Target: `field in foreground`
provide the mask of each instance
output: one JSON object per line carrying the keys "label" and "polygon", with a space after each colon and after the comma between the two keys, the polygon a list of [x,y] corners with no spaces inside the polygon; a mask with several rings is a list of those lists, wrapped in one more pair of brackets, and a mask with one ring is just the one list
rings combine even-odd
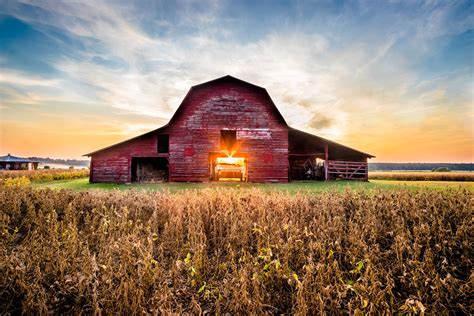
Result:
{"label": "field in foreground", "polygon": [[473,193],[467,190],[421,190],[330,191],[313,194],[292,194],[282,191],[266,192],[253,188],[185,190],[175,195],[166,191],[140,192],[135,190],[119,191],[89,191],[79,192],[24,188],[5,188],[0,190],[1,228],[0,313],[26,312],[31,314],[53,312],[157,313],[173,312],[253,314],[270,313],[312,314],[327,313],[369,313],[424,312],[436,314],[457,313],[472,313],[470,295],[472,291],[472,207]]}
{"label": "field in foreground", "polygon": [[395,171],[389,172],[369,172],[369,180],[391,180],[414,181],[470,181],[474,181],[474,172],[457,172],[453,171],[449,172],[434,172],[420,171],[416,172],[404,171]]}

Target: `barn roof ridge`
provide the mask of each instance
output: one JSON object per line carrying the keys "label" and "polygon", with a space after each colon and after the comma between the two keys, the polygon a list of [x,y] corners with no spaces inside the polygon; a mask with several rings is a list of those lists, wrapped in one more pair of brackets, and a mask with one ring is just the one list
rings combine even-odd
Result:
{"label": "barn roof ridge", "polygon": [[260,88],[258,89],[266,90],[264,87],[257,85],[239,78],[235,77],[231,75],[228,74],[221,77],[216,78],[202,83],[191,86],[191,90],[193,88],[199,87],[210,84],[215,83],[219,81],[228,80],[232,80],[252,86],[255,88]]}
{"label": "barn roof ridge", "polygon": [[169,126],[178,116],[182,110],[184,104],[193,91],[207,85],[213,84],[219,82],[219,81],[230,80],[244,84],[249,86],[255,89],[262,91],[269,100],[273,108],[273,110],[279,120],[286,126],[288,126],[283,116],[273,101],[270,95],[267,90],[263,87],[256,85],[244,80],[235,77],[230,75],[226,75],[206,82],[191,86],[187,93],[178,107],[169,121],[164,127]]}

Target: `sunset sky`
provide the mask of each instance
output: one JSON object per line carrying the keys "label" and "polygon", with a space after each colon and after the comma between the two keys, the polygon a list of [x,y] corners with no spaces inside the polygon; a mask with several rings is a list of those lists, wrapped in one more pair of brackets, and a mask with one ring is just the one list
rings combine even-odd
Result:
{"label": "sunset sky", "polygon": [[165,125],[191,86],[229,74],[266,88],[289,125],[376,155],[377,162],[473,162],[474,135],[473,74],[474,45],[473,41],[474,1],[164,1],[7,1],[0,1],[0,155],[80,158],[84,154]]}

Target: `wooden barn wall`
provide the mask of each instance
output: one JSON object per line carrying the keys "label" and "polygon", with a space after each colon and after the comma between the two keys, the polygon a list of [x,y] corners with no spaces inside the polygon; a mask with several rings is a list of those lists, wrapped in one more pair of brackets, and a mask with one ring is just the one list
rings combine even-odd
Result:
{"label": "wooden barn wall", "polygon": [[91,171],[90,178],[91,182],[131,182],[131,174],[130,170],[132,157],[162,157],[168,155],[158,154],[157,151],[157,134],[151,133],[153,134],[148,134],[115,147],[103,151],[93,155],[91,161]]}
{"label": "wooden barn wall", "polygon": [[209,181],[209,153],[220,151],[220,131],[225,129],[237,131],[238,152],[248,156],[248,175],[249,181],[261,182],[266,181],[273,181],[288,182],[288,129],[283,123],[279,121],[269,100],[264,91],[242,84],[223,82],[197,88],[186,100],[181,112],[169,128],[170,138],[170,181]]}

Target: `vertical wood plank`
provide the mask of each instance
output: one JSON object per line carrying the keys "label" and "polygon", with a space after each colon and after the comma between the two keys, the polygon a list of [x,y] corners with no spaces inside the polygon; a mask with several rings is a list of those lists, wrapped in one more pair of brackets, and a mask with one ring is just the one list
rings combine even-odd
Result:
{"label": "vertical wood plank", "polygon": [[369,170],[368,166],[367,157],[365,160],[365,181],[368,181],[369,177],[368,179],[368,168]]}

